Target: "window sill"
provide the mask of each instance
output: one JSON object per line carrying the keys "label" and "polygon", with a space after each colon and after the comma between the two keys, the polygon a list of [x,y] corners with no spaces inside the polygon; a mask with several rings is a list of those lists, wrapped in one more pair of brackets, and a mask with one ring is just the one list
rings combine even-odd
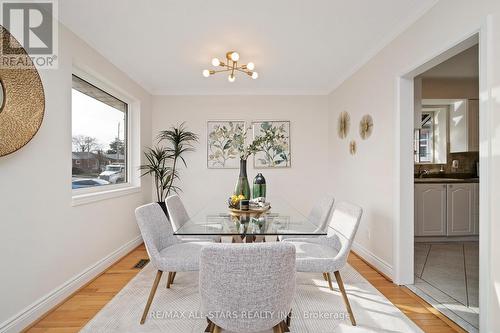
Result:
{"label": "window sill", "polygon": [[74,194],[72,197],[72,206],[76,206],[104,200],[110,199],[127,195],[140,192],[142,187],[138,186],[130,185],[130,186],[114,189],[112,189],[95,192],[80,194]]}

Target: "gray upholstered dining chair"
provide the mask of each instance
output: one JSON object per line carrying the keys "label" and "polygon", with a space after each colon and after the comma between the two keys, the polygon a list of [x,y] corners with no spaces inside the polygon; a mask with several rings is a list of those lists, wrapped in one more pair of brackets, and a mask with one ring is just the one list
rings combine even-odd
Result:
{"label": "gray upholstered dining chair", "polygon": [[162,209],[157,203],[152,203],[137,208],[135,211],[136,219],[146,247],[147,252],[153,266],[158,270],[140,322],[144,323],[155,294],[163,272],[169,272],[167,283],[169,289],[176,272],[198,271],[199,267],[199,258],[202,247],[213,242],[183,242],[173,235],[173,230]]}
{"label": "gray upholstered dining chair", "polygon": [[[225,313],[231,313],[231,316],[208,317],[210,331],[217,332],[221,329],[237,332],[256,332],[274,328],[275,332],[283,332],[288,328],[291,305],[295,290],[295,247],[290,243],[269,243],[237,244],[210,244],[202,249],[200,260],[199,285],[201,297],[202,311],[210,314]],[[255,316],[254,313],[267,314],[262,316]]]}
{"label": "gray upholstered dining chair", "polygon": [[339,271],[346,265],[348,256],[362,215],[362,208],[346,202],[340,202],[335,207],[331,218],[327,236],[323,236],[315,238],[296,238],[284,240],[284,243],[289,243],[295,245],[297,261],[296,263],[298,272],[312,272],[323,273],[324,278],[328,281],[330,289],[333,290],[330,274],[330,271],[334,273],[335,277],[351,320],[352,325],[357,325],[344,287],[344,285]]}
{"label": "gray upholstered dining chair", "polygon": [[[319,200],[313,207],[310,212],[307,218],[310,222],[317,226],[315,232],[327,231],[326,230],[330,221],[330,218],[333,212],[334,201],[335,201],[334,197],[330,195],[326,195]],[[279,235],[279,240],[282,240],[294,238],[303,238],[308,236],[283,235]],[[315,235],[310,237],[316,237]]]}
{"label": "gray upholstered dining chair", "polygon": [[[174,230],[177,230],[183,226],[190,218],[187,212],[183,203],[178,195],[172,195],[166,198],[166,205],[169,216],[170,221]],[[217,235],[210,235],[208,236],[177,236],[180,240],[185,241],[212,241],[219,242],[221,241],[221,237]]]}

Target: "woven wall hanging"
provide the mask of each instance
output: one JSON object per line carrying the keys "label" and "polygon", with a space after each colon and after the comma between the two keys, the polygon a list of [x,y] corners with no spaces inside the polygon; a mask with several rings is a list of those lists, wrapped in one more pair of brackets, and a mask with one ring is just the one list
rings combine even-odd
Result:
{"label": "woven wall hanging", "polygon": [[[0,69],[0,80],[2,93],[0,93],[0,156],[8,155],[18,150],[27,144],[35,135],[41,126],[44,114],[45,106],[45,98],[42,83],[38,72],[33,63],[24,49],[14,37],[2,26],[0,26],[0,33],[2,41]],[[8,57],[15,59],[16,57],[24,60],[24,65],[20,66],[14,61],[4,61]],[[4,54],[7,45],[9,50],[15,50],[16,54]]]}

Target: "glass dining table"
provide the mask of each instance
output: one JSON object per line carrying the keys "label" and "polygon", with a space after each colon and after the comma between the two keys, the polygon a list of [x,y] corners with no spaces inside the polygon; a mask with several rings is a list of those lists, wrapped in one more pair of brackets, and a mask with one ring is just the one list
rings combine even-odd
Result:
{"label": "glass dining table", "polygon": [[229,209],[223,200],[213,200],[200,210],[191,216],[189,220],[182,226],[174,232],[175,235],[184,236],[208,236],[210,235],[231,238],[233,242],[251,242],[264,239],[264,236],[278,236],[282,235],[305,236],[317,236],[326,235],[326,232],[319,229],[317,225],[284,200],[282,199],[273,199],[270,205],[270,209],[263,212],[235,212]]}

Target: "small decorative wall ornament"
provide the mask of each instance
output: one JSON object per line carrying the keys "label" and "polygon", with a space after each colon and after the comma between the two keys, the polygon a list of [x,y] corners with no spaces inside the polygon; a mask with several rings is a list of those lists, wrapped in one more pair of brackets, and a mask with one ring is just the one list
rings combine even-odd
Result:
{"label": "small decorative wall ornament", "polygon": [[338,126],[337,130],[339,138],[343,139],[346,138],[349,132],[350,126],[350,115],[345,111],[344,111],[339,115],[338,122]]}
{"label": "small decorative wall ornament", "polygon": [[[37,70],[26,52],[18,41],[2,26],[0,26],[0,38],[3,45],[10,45],[10,48],[18,50],[18,53],[14,56],[21,56],[29,64],[24,64],[20,67],[16,66],[16,63],[4,62],[0,65],[0,89],[2,90],[0,104],[0,156],[8,155],[20,149],[28,143],[36,134],[42,123],[45,107],[45,98],[42,83]],[[13,55],[4,55],[8,57]]]}
{"label": "small decorative wall ornament", "polygon": [[351,155],[355,155],[357,150],[357,145],[355,140],[354,139],[350,141],[349,146],[349,151]]}
{"label": "small decorative wall ornament", "polygon": [[373,120],[371,116],[369,115],[364,115],[361,120],[359,124],[359,133],[362,139],[364,140],[368,139],[371,135],[373,131]]}

